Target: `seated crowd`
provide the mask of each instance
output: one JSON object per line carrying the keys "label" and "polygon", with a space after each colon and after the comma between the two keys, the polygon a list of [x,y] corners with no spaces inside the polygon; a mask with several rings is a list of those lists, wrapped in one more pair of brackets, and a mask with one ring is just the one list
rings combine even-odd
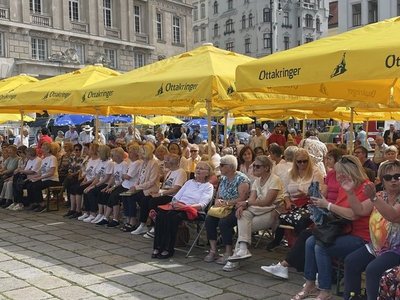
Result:
{"label": "seated crowd", "polygon": [[[327,146],[319,141],[315,130],[310,130],[297,146],[292,137],[291,143],[283,143],[284,135],[277,128],[273,133],[271,141],[265,139],[259,129],[248,145],[241,148],[235,157],[231,148],[222,149],[221,155],[213,143],[211,147],[188,144],[185,139],[178,143],[159,138],[154,141],[139,142],[135,139],[127,144],[109,145],[64,141],[63,146],[46,139],[36,149],[13,145],[3,148],[3,162],[0,168],[0,205],[10,210],[30,209],[39,212],[47,211],[42,191],[53,186],[64,186],[70,208],[64,217],[111,228],[119,227],[121,231],[154,239],[151,258],[164,259],[173,256],[179,225],[186,220],[195,220],[201,211],[209,211],[204,221],[210,248],[203,261],[222,265],[226,272],[237,270],[241,261],[253,257],[250,251],[254,232],[269,230],[275,235],[266,247],[270,251],[281,245],[288,228],[292,229],[295,239],[284,259],[274,265],[261,266],[261,270],[280,278],[289,279],[288,267],[292,267],[304,273],[305,285],[292,299],[304,299],[314,295],[320,300],[331,299],[332,271],[333,261],[339,259],[344,261],[344,299],[362,299],[362,272],[366,274],[365,286],[367,299],[375,299],[389,291],[379,291],[379,287],[388,288],[391,272],[397,272],[400,265],[400,162],[397,157],[398,149],[394,146],[388,146],[374,159],[368,159],[368,150],[362,146],[356,146],[352,156],[344,147]],[[331,216],[346,221],[334,239],[328,242],[317,233]],[[224,253],[218,254],[219,232]]]}

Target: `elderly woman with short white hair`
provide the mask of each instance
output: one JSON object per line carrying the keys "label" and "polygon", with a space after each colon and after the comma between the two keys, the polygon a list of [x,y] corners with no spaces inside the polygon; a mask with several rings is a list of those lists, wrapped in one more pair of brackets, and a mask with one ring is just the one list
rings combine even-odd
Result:
{"label": "elderly woman with short white hair", "polygon": [[[226,216],[220,218],[209,214],[206,218],[205,223],[207,234],[210,244],[210,250],[208,254],[203,260],[207,262],[215,262],[223,265],[227,262],[227,258],[232,255],[233,243],[233,229],[237,224],[234,206],[235,205],[246,200],[248,196],[250,188],[250,180],[244,173],[237,171],[238,162],[235,156],[231,155],[226,155],[221,158],[220,166],[221,174],[222,174],[219,185],[215,202],[213,207],[231,207],[231,212]],[[219,227],[222,237],[223,245],[225,245],[225,251],[224,255],[220,257],[217,252],[217,227]]]}

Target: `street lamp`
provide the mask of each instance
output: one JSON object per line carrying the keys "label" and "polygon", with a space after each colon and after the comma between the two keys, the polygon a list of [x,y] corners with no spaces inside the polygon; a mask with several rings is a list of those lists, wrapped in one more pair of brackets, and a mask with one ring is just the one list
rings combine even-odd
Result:
{"label": "street lamp", "polygon": [[[270,10],[271,18],[270,22],[271,26],[270,30],[271,46],[271,54],[278,51],[277,38],[278,31],[277,30],[277,13],[282,11],[280,0],[279,1],[278,5],[276,5],[276,0],[270,0]],[[274,47],[276,48],[274,52]]]}

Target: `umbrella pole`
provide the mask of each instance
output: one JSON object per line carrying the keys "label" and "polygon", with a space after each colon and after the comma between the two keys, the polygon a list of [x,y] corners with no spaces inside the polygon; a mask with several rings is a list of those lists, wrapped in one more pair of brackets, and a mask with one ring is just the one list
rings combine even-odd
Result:
{"label": "umbrella pole", "polygon": [[353,152],[353,148],[354,142],[353,138],[354,134],[354,127],[353,129],[354,123],[354,109],[352,106],[350,109],[350,139],[349,148],[351,148],[347,150],[349,150],[349,154],[352,154]]}
{"label": "umbrella pole", "polygon": [[341,139],[340,140],[342,145],[344,142],[344,129],[343,122],[344,122],[342,118],[341,123]]}
{"label": "umbrella pole", "polygon": [[228,115],[228,111],[225,112],[224,127],[224,147],[227,147],[228,138],[227,133],[227,127]]}
{"label": "umbrella pole", "polygon": [[[22,146],[23,144],[23,134],[24,124],[24,120],[23,115],[24,117],[24,111],[22,110],[20,110],[21,120],[21,122],[20,127],[21,125],[20,132],[20,142]],[[17,147],[19,146],[21,145],[17,145]]]}
{"label": "umbrella pole", "polygon": [[219,120],[217,116],[216,121],[217,119],[216,132],[216,138],[215,142],[218,147],[219,143]]}
{"label": "umbrella pole", "polygon": [[136,141],[136,115],[133,115],[133,127],[134,137],[134,141]]}
{"label": "umbrella pole", "polygon": [[305,139],[306,126],[307,120],[307,116],[305,113],[303,121],[302,138]]}
{"label": "umbrella pole", "polygon": [[[369,124],[369,119],[367,116],[366,121],[366,129],[365,127],[366,134],[365,141],[365,145],[368,145],[368,140]],[[369,150],[371,149],[366,149]]]}
{"label": "umbrella pole", "polygon": [[209,152],[208,152],[210,155],[211,151],[212,140],[211,131],[211,115],[212,107],[211,100],[206,100],[207,115],[208,127],[208,146]]}
{"label": "umbrella pole", "polygon": [[98,138],[99,122],[99,110],[100,109],[96,108],[95,124],[95,140],[98,144],[99,140]]}

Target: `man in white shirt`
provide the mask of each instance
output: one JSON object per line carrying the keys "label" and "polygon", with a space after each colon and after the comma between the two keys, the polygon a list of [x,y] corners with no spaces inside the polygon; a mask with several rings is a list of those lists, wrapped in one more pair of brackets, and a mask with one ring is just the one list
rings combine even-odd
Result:
{"label": "man in white shirt", "polygon": [[253,151],[256,147],[260,147],[265,150],[267,147],[267,140],[265,136],[266,135],[263,135],[260,127],[256,127],[255,132],[255,134],[251,139],[249,143],[249,145],[252,149]]}
{"label": "man in white shirt", "polygon": [[78,143],[79,135],[76,129],[75,125],[71,125],[70,127],[69,125],[69,130],[65,133],[64,138],[64,142],[70,142],[74,144],[74,145]]}
{"label": "man in white shirt", "polygon": [[17,135],[14,140],[14,145],[16,145],[18,147],[23,145],[27,147],[29,147],[29,133],[28,129],[24,128],[22,132],[22,141],[21,139],[21,135]]}
{"label": "man in white shirt", "polygon": [[126,143],[129,144],[132,140],[141,141],[140,133],[138,129],[136,127],[135,132],[132,125],[129,125],[128,128],[128,132],[125,136]]}
{"label": "man in white shirt", "polygon": [[92,129],[94,129],[88,125],[83,125],[82,127],[82,131],[79,135],[79,143],[83,145],[84,144],[90,143],[92,142],[94,138],[92,133]]}

